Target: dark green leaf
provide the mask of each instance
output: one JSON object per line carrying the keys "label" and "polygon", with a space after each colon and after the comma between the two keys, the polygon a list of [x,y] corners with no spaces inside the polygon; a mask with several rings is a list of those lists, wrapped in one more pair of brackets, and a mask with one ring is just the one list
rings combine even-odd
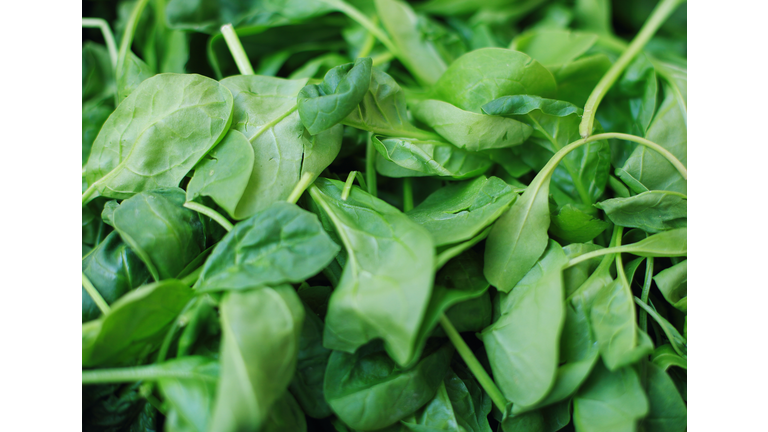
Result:
{"label": "dark green leaf", "polygon": [[275,403],[272,408],[261,432],[285,432],[289,431],[296,432],[307,432],[307,427],[305,415],[301,408],[290,392],[285,392]]}
{"label": "dark green leaf", "polygon": [[574,398],[574,425],[579,431],[590,432],[617,431],[635,431],[637,421],[645,416],[649,410],[649,405],[637,373],[633,368],[627,367],[611,372],[604,367],[602,362],[598,362],[589,378]]}
{"label": "dark green leaf", "polygon": [[685,432],[687,427],[687,410],[686,405],[677,391],[674,383],[668,374],[661,368],[652,363],[646,363],[647,383],[646,387],[649,406],[648,416],[641,421],[640,430],[651,432]]}
{"label": "dark green leaf", "polygon": [[687,259],[673,266],[658,273],[653,279],[666,300],[677,309],[687,313]]}
{"label": "dark green leaf", "polygon": [[290,391],[297,400],[302,409],[309,416],[315,418],[324,418],[332,414],[330,407],[326,402],[323,390],[323,385],[327,364],[332,351],[325,348],[322,340],[324,323],[305,303],[305,318],[299,341],[299,347],[297,369],[289,387]]}
{"label": "dark green leaf", "polygon": [[568,242],[582,243],[592,240],[608,228],[610,224],[582,210],[578,205],[570,204],[566,204],[556,210],[556,213],[551,213],[551,224],[548,231],[554,236]]}

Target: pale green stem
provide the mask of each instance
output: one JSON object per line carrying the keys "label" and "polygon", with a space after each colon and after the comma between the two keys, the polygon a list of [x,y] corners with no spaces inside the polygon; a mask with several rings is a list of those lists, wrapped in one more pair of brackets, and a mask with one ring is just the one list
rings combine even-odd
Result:
{"label": "pale green stem", "polygon": [[315,173],[305,172],[301,177],[299,181],[294,188],[287,199],[287,202],[295,204],[301,196],[306,189],[314,182],[315,178]]}
{"label": "pale green stem", "polygon": [[110,308],[106,301],[103,298],[95,287],[84,273],[82,275],[82,284],[86,291],[103,314],[106,314],[110,312]]}
{"label": "pale green stem", "polygon": [[140,17],[148,1],[149,0],[138,0],[131,13],[127,22],[118,53],[118,58],[116,70],[116,75],[123,69],[128,52],[132,43],[135,31]]}
{"label": "pale green stem", "polygon": [[[97,184],[99,182],[94,182],[94,184],[90,185],[82,195],[82,205],[83,205],[87,204],[90,200],[99,196],[96,190]],[[93,195],[96,194],[95,196]]]}
{"label": "pale green stem", "polygon": [[82,384],[128,383],[132,382],[152,380],[153,381],[164,378],[176,378],[215,381],[216,378],[203,374],[187,371],[165,368],[156,364],[149,365],[123,368],[87,370],[82,371]]}
{"label": "pale green stem", "polygon": [[196,283],[203,269],[202,265],[196,269],[186,276],[181,279],[180,281],[184,284],[191,287]]}
{"label": "pale green stem", "polygon": [[341,0],[320,0],[323,2],[330,5],[346,15],[368,30],[372,34],[392,53],[398,53],[398,51],[394,44],[384,32],[380,29],[365,15],[356,8]]}
{"label": "pale green stem", "polygon": [[373,144],[372,138],[372,134],[368,133],[366,149],[366,181],[368,188],[368,193],[377,198],[377,180],[375,166],[376,151]]}
{"label": "pale green stem", "polygon": [[344,186],[342,190],[341,197],[342,201],[346,201],[350,194],[356,175],[357,171],[351,171],[348,175]]}
{"label": "pale green stem", "polygon": [[406,212],[410,211],[414,206],[413,200],[412,181],[412,177],[406,177],[402,180],[404,181],[403,186],[403,211]]}
{"label": "pale green stem", "polygon": [[[367,57],[375,46],[376,39],[373,33],[369,31],[357,57],[360,58]],[[371,20],[374,26],[378,24],[378,16],[374,16]]]}
{"label": "pale green stem", "polygon": [[[646,268],[645,279],[641,295],[641,301],[647,304],[653,275],[654,260],[653,256],[646,259]],[[642,308],[639,315],[639,322],[641,329],[645,332],[647,332],[647,312]]]}
{"label": "pale green stem", "polygon": [[[670,341],[674,341],[678,343],[671,343],[672,347],[678,355],[687,360],[687,354],[681,351],[678,345],[681,342],[687,345],[687,340],[683,338],[683,340],[679,340],[674,337],[675,336],[663,319],[651,306],[645,303],[640,299],[635,296],[633,298],[635,303],[643,309],[649,315],[655,320]],[[680,335],[681,339],[682,335]]]}
{"label": "pale green stem", "polygon": [[596,257],[601,256],[612,254],[616,254],[628,252],[632,253],[631,244],[628,245],[618,246],[601,249],[590,252],[579,256],[569,261],[562,269],[566,269],[572,267],[580,263]]}
{"label": "pale green stem", "polygon": [[687,169],[677,157],[666,149],[660,145],[644,138],[628,134],[611,132],[590,136],[585,143],[601,140],[610,139],[617,139],[635,142],[654,150],[667,159],[678,171],[685,180],[687,180]]}
{"label": "pale green stem", "polygon": [[114,37],[109,25],[104,19],[98,18],[82,18],[82,27],[89,28],[99,28],[101,31],[110,56],[111,63],[114,70],[117,68],[118,54]]}
{"label": "pale green stem", "polygon": [[227,24],[221,27],[221,31],[223,36],[239,70],[242,75],[254,75],[254,71],[251,64],[235,31],[231,24]]}
{"label": "pale green stem", "polygon": [[443,251],[437,255],[435,263],[435,271],[436,271],[443,267],[447,262],[486,238],[491,230],[492,226],[489,226],[482,231],[477,235],[471,239]]}
{"label": "pale green stem", "polygon": [[665,21],[684,0],[662,0],[656,7],[639,32],[627,48],[601,79],[590,95],[585,106],[582,120],[579,126],[580,135],[584,138],[590,137],[593,128],[596,111],[602,99],[629,64],[642,49]]}
{"label": "pale green stem", "polygon": [[382,53],[372,57],[372,65],[374,66],[378,66],[385,63],[392,61],[394,59],[394,55],[390,52],[385,52],[383,53]]}
{"label": "pale green stem", "polygon": [[505,412],[507,403],[506,399],[480,363],[466,343],[447,317],[443,313],[440,316],[440,323],[448,337],[475,377],[497,407],[502,413]]}
{"label": "pale green stem", "polygon": [[[605,256],[593,273],[594,274],[600,274],[597,272],[603,272],[607,270],[610,266],[613,261],[613,256],[609,254]],[[620,242],[620,234],[618,226],[614,226],[612,237],[609,246],[614,246]],[[575,297],[578,295],[588,286],[587,283],[582,283],[577,289],[566,298],[566,303],[571,301]]]}
{"label": "pale green stem", "polygon": [[233,229],[233,224],[222,215],[214,210],[206,206],[196,202],[190,201],[185,202],[183,206],[187,208],[195,211],[209,217],[214,220],[218,223],[228,232]]}

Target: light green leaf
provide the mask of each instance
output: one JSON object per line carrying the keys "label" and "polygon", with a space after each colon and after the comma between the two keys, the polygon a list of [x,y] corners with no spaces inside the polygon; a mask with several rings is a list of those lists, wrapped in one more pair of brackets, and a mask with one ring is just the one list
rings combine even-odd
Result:
{"label": "light green leaf", "polygon": [[687,259],[673,266],[658,273],[653,279],[666,300],[677,309],[687,313]]}
{"label": "light green leaf", "polygon": [[432,140],[421,140],[413,138],[388,138],[373,136],[373,143],[378,153],[376,167],[381,174],[390,177],[432,176],[451,177],[455,179],[464,179],[479,176],[488,170],[493,164],[491,160],[482,154],[466,151],[444,142]]}
{"label": "light green leaf", "polygon": [[679,193],[667,191],[648,191],[626,198],[613,198],[595,204],[596,207],[602,209],[614,224],[625,227],[638,228],[650,233],[655,233],[671,229],[685,227],[687,226],[687,197]]}
{"label": "light green leaf", "polygon": [[625,432],[632,432],[636,430],[637,421],[645,416],[649,410],[649,404],[644,392],[637,373],[633,368],[628,367],[610,372],[599,361],[593,372],[574,398],[574,408],[573,421],[577,430],[585,432],[602,432],[606,431]]}
{"label": "light green leaf", "polygon": [[523,33],[511,41],[510,49],[524,52],[545,66],[566,64],[583,54],[598,40],[597,34],[558,29],[537,29]]}

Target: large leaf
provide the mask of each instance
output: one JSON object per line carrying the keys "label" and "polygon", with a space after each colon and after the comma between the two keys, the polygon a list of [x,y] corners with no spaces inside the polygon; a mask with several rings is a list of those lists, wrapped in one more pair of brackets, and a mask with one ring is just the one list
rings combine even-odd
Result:
{"label": "large leaf", "polygon": [[626,198],[615,198],[606,200],[594,205],[603,210],[611,221],[618,226],[634,228],[639,228],[649,233],[653,233],[687,226],[687,197],[679,193],[667,191],[648,191]]}
{"label": "large leaf", "polygon": [[264,285],[270,286],[290,282],[300,282],[318,273],[333,260],[340,248],[331,239],[325,231],[315,215],[304,210],[292,203],[277,202],[247,219],[237,224],[216,246],[211,255],[206,261],[196,287],[199,292],[219,290],[238,290],[254,288]]}
{"label": "large leaf", "polygon": [[444,142],[433,140],[423,140],[412,138],[388,138],[373,136],[373,142],[378,154],[376,161],[376,169],[383,175],[393,177],[438,176],[459,179],[471,178],[482,174],[488,170],[493,164],[489,158],[479,153],[469,152]]}
{"label": "large leaf", "polygon": [[[158,380],[158,387],[169,407],[166,417],[165,429],[169,431],[186,431],[203,432],[207,431],[215,398],[216,383],[218,378],[219,370],[219,362],[203,357],[191,356],[165,362],[162,366],[182,372],[186,372],[190,377],[166,377]],[[192,373],[187,372],[187,367],[193,367]]]}
{"label": "large leaf", "polygon": [[629,367],[610,372],[599,361],[588,380],[581,388],[574,399],[574,412],[573,416],[574,424],[577,430],[587,432],[602,432],[606,431],[631,432],[636,430],[637,421],[642,418],[648,413],[649,405],[636,371]]}
{"label": "large leaf", "polygon": [[434,246],[429,233],[395,208],[355,187],[345,201],[341,197],[343,183],[319,178],[310,189],[311,197],[332,222],[345,247],[348,257],[341,278],[330,299],[324,334],[324,345],[328,348],[350,352],[376,338],[384,338],[388,352],[399,365],[407,365],[413,360],[416,340],[432,290],[434,259]]}
{"label": "large leaf", "polygon": [[557,29],[536,29],[522,34],[514,38],[509,48],[525,53],[545,66],[566,64],[583,54],[599,39],[596,34]]}
{"label": "large leaf", "polygon": [[211,79],[196,75],[161,74],[142,82],[135,91],[121,103],[105,123],[94,143],[86,168],[86,178],[92,191],[91,199],[98,195],[115,198],[128,198],[136,193],[160,187],[175,187],[206,153],[213,148],[224,135],[232,120],[233,95],[222,85]]}
{"label": "large leaf", "polygon": [[647,372],[647,381],[646,388],[649,405],[648,416],[641,421],[641,430],[651,432],[685,432],[687,427],[687,410],[686,405],[677,390],[673,381],[667,373],[661,368],[652,363],[645,364]]}

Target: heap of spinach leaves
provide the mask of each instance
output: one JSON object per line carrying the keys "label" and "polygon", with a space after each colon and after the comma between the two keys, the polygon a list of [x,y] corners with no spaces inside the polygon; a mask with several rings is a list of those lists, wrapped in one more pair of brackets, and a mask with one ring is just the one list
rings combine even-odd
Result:
{"label": "heap of spinach leaves", "polygon": [[240,2],[225,0],[136,0],[93,6],[83,25],[90,40],[83,44],[82,333],[83,431],[559,431],[682,431],[686,429],[687,307],[686,24],[683,0],[641,1],[574,0],[424,0],[305,0]]}

